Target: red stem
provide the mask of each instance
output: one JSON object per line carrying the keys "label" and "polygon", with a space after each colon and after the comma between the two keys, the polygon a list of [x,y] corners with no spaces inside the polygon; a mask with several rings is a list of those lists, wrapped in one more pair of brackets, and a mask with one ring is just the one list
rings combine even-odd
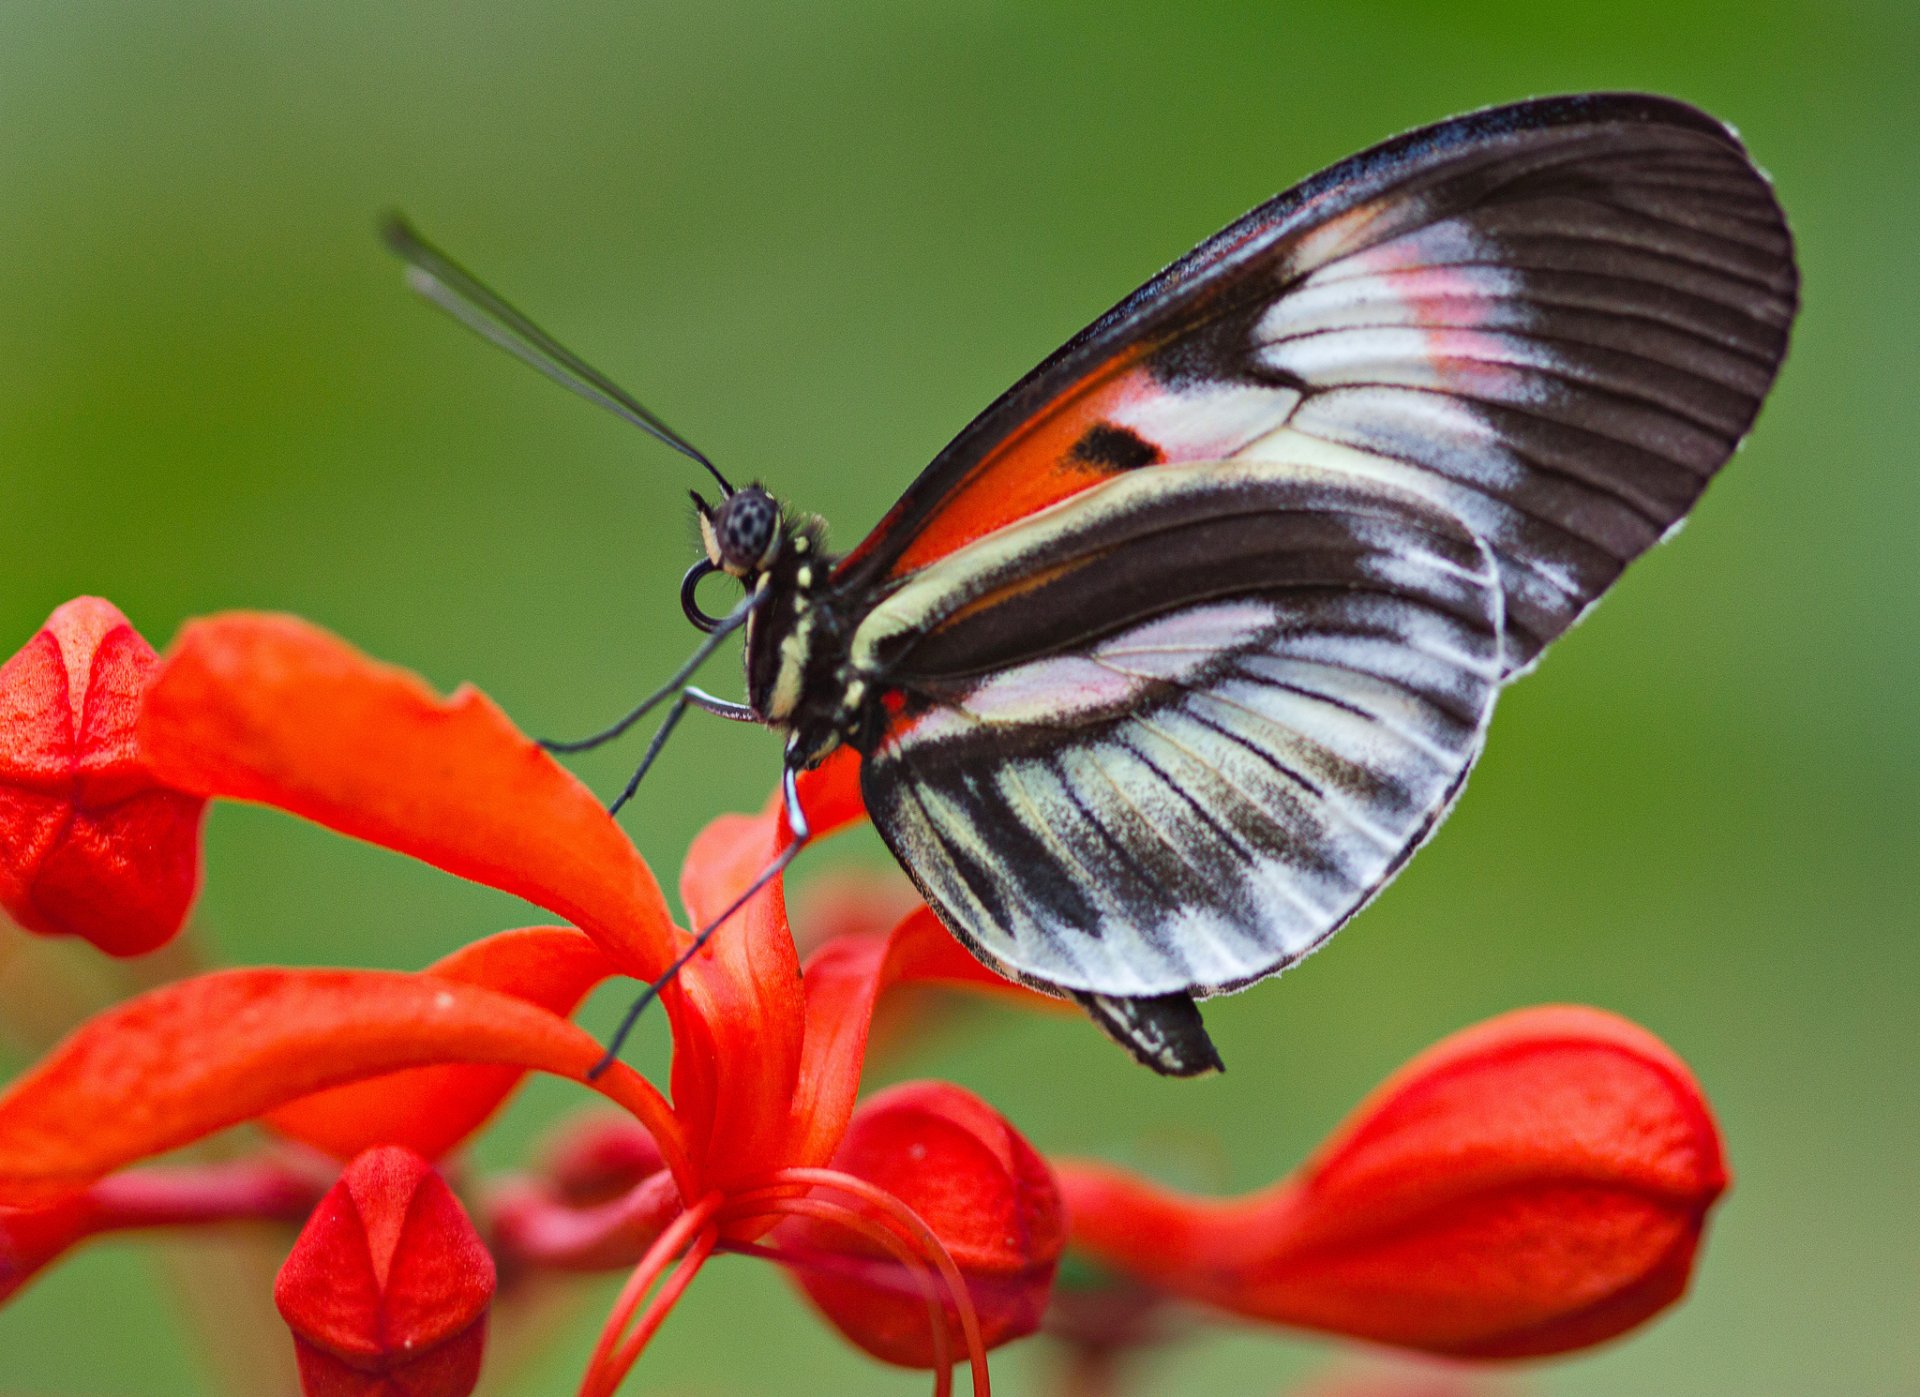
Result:
{"label": "red stem", "polygon": [[974,1393],[979,1397],[986,1397],[990,1390],[985,1347],[969,1289],[950,1253],[934,1232],[906,1203],[890,1192],[851,1174],[825,1168],[792,1167],[770,1172],[757,1193],[789,1184],[831,1188],[849,1194],[876,1209],[921,1247],[926,1256],[935,1264],[952,1294],[967,1347]]}
{"label": "red stem", "polygon": [[663,1231],[637,1265],[613,1307],[583,1377],[579,1397],[611,1397],[625,1372],[612,1373],[609,1365],[630,1320],[669,1263],[693,1238],[705,1229],[724,1201],[721,1194],[710,1193],[694,1204]]}
{"label": "red stem", "polygon": [[611,1386],[607,1389],[610,1397],[638,1361],[646,1346],[714,1250],[718,1239],[717,1231],[709,1226],[697,1236],[678,1266],[649,1301],[632,1330],[615,1355],[610,1370]]}
{"label": "red stem", "polygon": [[195,1166],[154,1167],[111,1175],[90,1187],[87,1194],[97,1214],[94,1232],[239,1220],[303,1220],[326,1190],[327,1182],[281,1164],[257,1160]]}
{"label": "red stem", "polygon": [[[737,1214],[729,1211],[726,1221],[763,1217],[796,1216],[837,1223],[882,1246],[901,1263],[921,1291],[928,1308],[935,1380],[934,1397],[951,1397],[953,1363],[946,1320],[934,1274],[927,1261],[902,1239],[873,1219],[848,1206],[820,1199],[786,1198],[768,1201],[765,1212]],[[752,1248],[776,1260],[786,1261],[790,1257],[771,1248]]]}

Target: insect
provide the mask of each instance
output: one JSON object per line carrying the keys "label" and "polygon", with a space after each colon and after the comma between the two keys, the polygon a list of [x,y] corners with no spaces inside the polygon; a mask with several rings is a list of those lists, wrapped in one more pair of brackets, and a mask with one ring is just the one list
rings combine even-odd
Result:
{"label": "insect", "polygon": [[[781,731],[791,844],[754,886],[772,879],[808,839],[793,774],[850,745],[873,824],[947,927],[998,972],[1073,1000],[1148,1068],[1183,1077],[1221,1066],[1195,1001],[1270,977],[1318,947],[1386,884],[1450,809],[1480,749],[1496,697],[1595,602],[1631,560],[1672,532],[1750,427],[1784,355],[1798,295],[1790,234],[1768,184],[1729,129],[1692,107],[1648,95],[1600,94],[1530,101],[1464,116],[1398,137],[1311,177],[1201,244],[1073,338],[959,433],[851,553],[829,555],[819,521],[787,512],[758,484],[736,489],[683,438],[402,225],[389,229],[416,288],[504,347],[695,459],[719,482],[716,501],[694,495],[705,550],[681,589],[685,612],[709,637],[672,682],[607,731],[558,751],[606,742],[661,705],[670,705],[623,802],[690,707]],[[746,702],[725,701],[686,684],[716,644],[744,631]],[[716,572],[743,584],[742,600],[719,617],[702,610],[695,589]]]}

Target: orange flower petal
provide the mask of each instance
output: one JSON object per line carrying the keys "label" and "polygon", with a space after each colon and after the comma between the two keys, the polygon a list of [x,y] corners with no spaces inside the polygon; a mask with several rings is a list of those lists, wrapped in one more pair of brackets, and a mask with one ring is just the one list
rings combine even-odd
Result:
{"label": "orange flower petal", "polygon": [[[345,1161],[379,1144],[401,1145],[430,1160],[437,1160],[464,1142],[490,1119],[526,1075],[520,1066],[448,1064],[409,1070],[340,1087],[295,1101],[265,1116],[266,1126]],[[570,1016],[589,991],[615,972],[609,960],[590,938],[570,928],[530,928],[498,934],[468,945],[430,967],[427,974],[508,994],[562,1016]]]}
{"label": "orange flower petal", "polygon": [[526,737],[485,696],[467,687],[444,701],[412,674],[370,660],[336,638],[295,618],[236,614],[191,623],[168,653],[142,718],[141,735],[151,762],[169,784],[201,794],[267,804],[525,898],[586,930],[629,975],[652,979],[675,954],[676,936],[656,881],[635,849],[590,792]]}
{"label": "orange flower petal", "polygon": [[999,976],[966,952],[924,904],[904,918],[887,937],[845,937],[826,943],[808,960],[804,975],[807,1020],[804,1046],[792,1107],[794,1142],[788,1151],[794,1164],[823,1164],[836,1150],[854,1108],[874,1009],[887,989],[906,984],[942,984],[979,989],[1053,1007],[1061,1003]]}
{"label": "orange flower petal", "polygon": [[[778,1163],[804,1030],[804,1004],[797,953],[787,924],[782,887],[777,879],[716,933],[705,951],[682,970],[677,983],[681,1000],[668,996],[668,1010],[674,1013],[673,1097],[709,1187],[720,1188]],[[682,893],[692,925],[705,925],[743,891],[776,854],[776,815],[730,815],[713,820],[696,838],[682,870]]]}
{"label": "orange flower petal", "polygon": [[1097,1163],[1059,1165],[1076,1244],[1107,1265],[1168,1291],[1242,1315],[1440,1353],[1484,1358],[1544,1354],[1592,1344],[1636,1325],[1670,1303],[1684,1289],[1709,1208],[1727,1183],[1721,1145],[1705,1098],[1682,1062],[1646,1031],[1596,1010],[1555,1006],[1509,1014],[1454,1036],[1413,1060],[1375,1093],[1292,1181],[1244,1198],[1215,1202],[1176,1195]]}
{"label": "orange flower petal", "polygon": [[[777,880],[715,934],[707,949],[686,967],[666,1001],[674,1020],[673,1097],[698,1156],[706,1161],[708,1185],[721,1188],[788,1162],[783,1156],[806,1019],[798,956],[787,920],[781,883]],[[778,791],[759,813],[720,815],[696,837],[682,868],[681,891],[693,927],[706,926],[751,884],[788,842],[785,818]],[[798,778],[801,803],[816,839],[832,834],[865,814],[858,795],[858,756],[848,750]]]}
{"label": "orange flower petal", "polygon": [[[403,1069],[449,1062],[509,1064],[582,1080],[601,1054],[599,1043],[572,1022],[519,998],[433,976],[369,971],[250,969],[221,972],[163,986],[110,1009],[84,1024],[0,1096],[0,1206],[50,1202],[125,1164],[177,1147],[327,1088]],[[633,1071],[617,1064],[592,1085],[652,1128],[678,1178],[685,1178],[685,1158],[677,1127],[660,1095]]]}

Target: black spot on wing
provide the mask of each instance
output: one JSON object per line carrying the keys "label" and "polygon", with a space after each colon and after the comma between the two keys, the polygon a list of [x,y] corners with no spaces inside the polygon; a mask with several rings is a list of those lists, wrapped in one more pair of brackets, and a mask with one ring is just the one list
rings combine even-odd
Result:
{"label": "black spot on wing", "polygon": [[1095,423],[1081,438],[1072,449],[1073,456],[1083,462],[1111,471],[1127,471],[1158,463],[1163,457],[1161,450],[1129,429],[1107,423]]}

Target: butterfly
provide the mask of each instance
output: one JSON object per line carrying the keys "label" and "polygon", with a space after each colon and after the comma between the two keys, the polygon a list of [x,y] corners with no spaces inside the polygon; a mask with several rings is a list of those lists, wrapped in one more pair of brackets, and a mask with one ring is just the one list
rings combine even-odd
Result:
{"label": "butterfly", "polygon": [[[1404,134],[1316,174],[1202,243],[1083,330],[966,426],[849,554],[831,556],[818,520],[787,511],[759,484],[736,489],[684,439],[400,223],[389,230],[419,290],[539,368],[683,451],[714,474],[720,498],[694,497],[705,551],[682,585],[683,608],[709,639],[667,687],[578,749],[608,739],[671,699],[628,796],[683,713],[694,707],[781,731],[791,844],[753,887],[775,877],[808,838],[794,774],[851,747],[871,821],[941,920],[980,960],[1008,977],[1073,1000],[1146,1067],[1183,1077],[1221,1066],[1195,1001],[1270,977],[1319,947],[1383,888],[1448,813],[1481,749],[1496,698],[1593,605],[1632,560],[1673,532],[1752,424],[1784,356],[1798,295],[1791,237],[1768,182],[1727,127],[1689,105],[1649,95],[1591,94],[1500,106]],[[685,684],[715,644],[744,631],[746,702],[725,701]],[[721,617],[702,610],[695,589],[721,572],[744,584],[741,602]]]}

